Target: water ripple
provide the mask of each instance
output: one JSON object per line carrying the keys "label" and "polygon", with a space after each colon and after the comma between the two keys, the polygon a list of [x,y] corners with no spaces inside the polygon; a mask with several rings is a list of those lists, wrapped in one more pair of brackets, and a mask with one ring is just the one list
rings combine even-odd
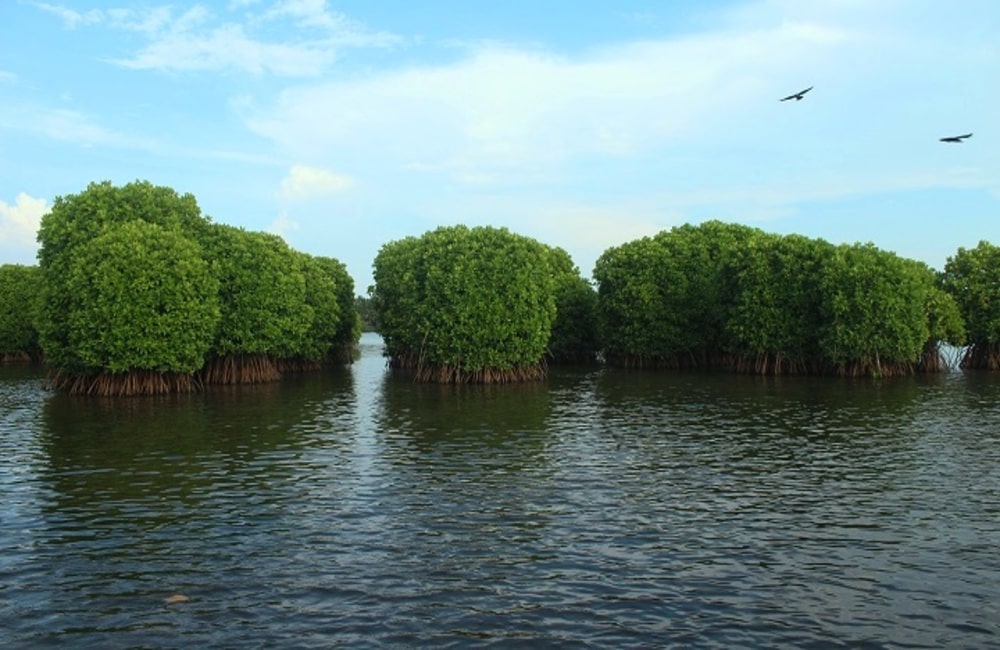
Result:
{"label": "water ripple", "polygon": [[4,496],[0,528],[0,639],[6,647],[482,647],[830,647],[919,648],[1000,646],[1000,568],[994,556],[1000,540],[999,378],[976,374],[872,384],[829,380],[769,380],[715,375],[559,370],[544,384],[501,387],[427,387],[391,376],[371,343],[352,369],[251,389],[210,391],[200,396],[105,403],[45,393],[37,375],[0,374],[0,483]]}

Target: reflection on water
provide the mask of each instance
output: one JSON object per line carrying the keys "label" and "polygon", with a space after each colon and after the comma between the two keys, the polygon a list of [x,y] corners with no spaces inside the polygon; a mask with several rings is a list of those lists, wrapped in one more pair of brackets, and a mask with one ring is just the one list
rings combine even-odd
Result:
{"label": "reflection on water", "polygon": [[[38,372],[0,368],[0,549],[0,641],[7,647],[271,647],[509,645],[746,647],[751,646],[985,647],[1000,645],[1000,568],[994,556],[1000,540],[1000,432],[1000,378],[982,372],[876,382],[556,368],[547,382],[500,387],[419,385],[386,371],[377,337],[365,336],[361,359],[351,367],[265,386],[212,390],[200,395],[104,401],[44,393]],[[163,599],[180,592],[191,600],[170,605]]]}

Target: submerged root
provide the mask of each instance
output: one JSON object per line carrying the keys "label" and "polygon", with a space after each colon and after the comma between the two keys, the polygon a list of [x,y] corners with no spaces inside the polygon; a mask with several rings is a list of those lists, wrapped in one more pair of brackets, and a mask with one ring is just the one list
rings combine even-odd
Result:
{"label": "submerged root", "polygon": [[796,356],[790,356],[780,353],[763,352],[756,355],[748,355],[737,357],[732,366],[733,370],[740,374],[754,374],[764,376],[820,374],[820,370],[816,364],[812,364]]}

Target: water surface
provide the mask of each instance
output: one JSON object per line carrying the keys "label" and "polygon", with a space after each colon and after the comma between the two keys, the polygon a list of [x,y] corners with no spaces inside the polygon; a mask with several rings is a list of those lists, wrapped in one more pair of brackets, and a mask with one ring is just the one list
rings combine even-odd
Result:
{"label": "water surface", "polygon": [[[4,647],[606,647],[859,647],[884,648],[1000,647],[1000,377],[970,372],[871,383],[833,379],[763,379],[722,374],[634,372],[605,369],[555,369],[544,383],[497,387],[420,386],[385,370],[378,337],[364,336],[362,358],[352,366],[260,387],[214,388],[198,395],[110,400],[74,397],[43,391],[39,370],[15,366],[0,368],[0,639]],[[177,593],[190,600],[171,604],[164,600]]]}

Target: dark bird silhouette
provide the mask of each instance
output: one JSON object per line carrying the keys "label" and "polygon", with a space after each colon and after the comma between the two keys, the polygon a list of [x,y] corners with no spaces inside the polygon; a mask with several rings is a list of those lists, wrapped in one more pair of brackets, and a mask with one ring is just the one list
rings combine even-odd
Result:
{"label": "dark bird silhouette", "polygon": [[938,139],[942,142],[953,143],[962,143],[966,139],[972,137],[972,133],[962,135],[949,137],[945,137]]}
{"label": "dark bird silhouette", "polygon": [[810,87],[803,90],[797,93],[787,96],[778,101],[787,101],[793,99],[797,101],[802,100],[805,94],[809,92],[814,87],[810,86]]}

